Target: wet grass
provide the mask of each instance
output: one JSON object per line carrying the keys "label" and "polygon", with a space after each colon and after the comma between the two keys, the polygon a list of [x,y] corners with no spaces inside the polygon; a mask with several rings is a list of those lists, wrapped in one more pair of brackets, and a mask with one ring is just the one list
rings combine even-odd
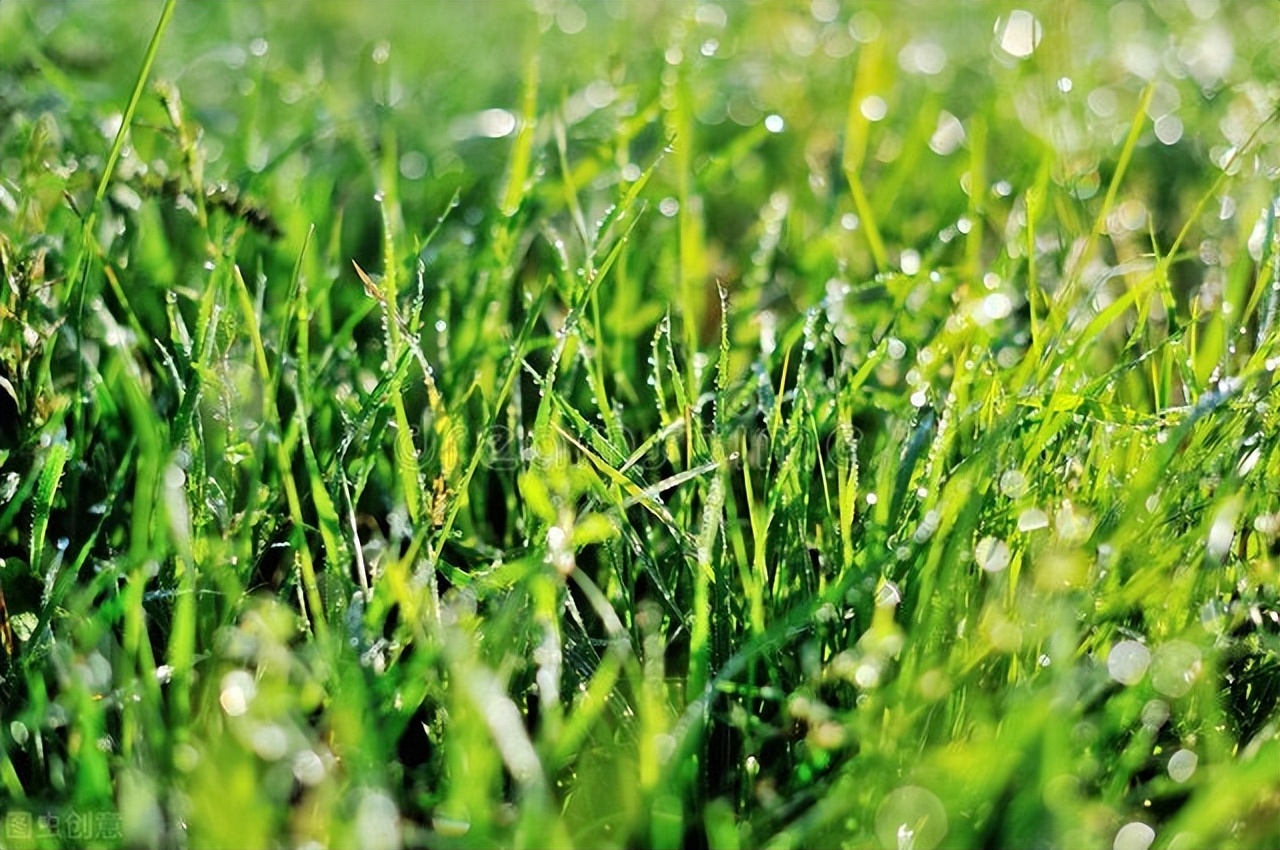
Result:
{"label": "wet grass", "polygon": [[53,4],[8,1],[0,19],[0,847],[948,847],[1270,848],[1280,844],[1280,474],[1277,70],[1274,10],[1260,3],[968,4],[783,3]]}

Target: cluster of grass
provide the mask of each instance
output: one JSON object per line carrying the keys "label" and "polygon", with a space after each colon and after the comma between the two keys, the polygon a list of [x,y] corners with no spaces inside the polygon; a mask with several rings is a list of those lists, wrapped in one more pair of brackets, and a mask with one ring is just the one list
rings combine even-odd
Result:
{"label": "cluster of grass", "polygon": [[0,846],[662,847],[1274,847],[1280,844],[1280,465],[1278,196],[1280,71],[1271,6],[1198,0],[1119,4],[757,3],[142,4],[4,2],[0,21]]}

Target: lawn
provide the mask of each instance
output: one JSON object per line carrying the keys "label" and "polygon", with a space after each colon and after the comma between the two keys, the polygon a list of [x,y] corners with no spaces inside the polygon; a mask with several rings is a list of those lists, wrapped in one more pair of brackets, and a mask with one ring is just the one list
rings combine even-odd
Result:
{"label": "lawn", "polygon": [[1280,848],[1280,83],[1280,15],[1263,1],[945,2],[534,0],[177,3],[172,0],[4,0],[0,24],[0,847],[661,848]]}

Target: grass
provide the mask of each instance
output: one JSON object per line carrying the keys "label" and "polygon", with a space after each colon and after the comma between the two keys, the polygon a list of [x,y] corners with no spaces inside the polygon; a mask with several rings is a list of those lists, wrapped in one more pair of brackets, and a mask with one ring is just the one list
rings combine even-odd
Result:
{"label": "grass", "polygon": [[0,19],[0,847],[965,847],[1268,848],[1280,846],[1280,466],[1277,64],[1272,10],[1260,3],[999,4],[663,3],[307,4],[9,3]]}

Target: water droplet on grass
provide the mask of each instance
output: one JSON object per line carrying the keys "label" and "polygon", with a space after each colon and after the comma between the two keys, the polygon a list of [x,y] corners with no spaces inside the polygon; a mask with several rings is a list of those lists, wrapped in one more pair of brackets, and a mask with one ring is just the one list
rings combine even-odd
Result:
{"label": "water droplet on grass", "polygon": [[1042,28],[1040,22],[1030,12],[1018,9],[1011,12],[1008,17],[998,19],[995,26],[995,32],[1000,49],[1009,55],[1019,59],[1027,59],[1035,50],[1042,39]]}
{"label": "water droplet on grass", "polygon": [[899,52],[898,59],[900,67],[909,73],[918,73],[931,76],[939,74],[945,69],[947,61],[947,53],[940,44],[927,40],[917,40],[909,43]]}
{"label": "water droplet on grass", "polygon": [[429,166],[427,158],[422,152],[414,150],[405,153],[401,156],[398,165],[401,176],[408,180],[419,180],[427,173]]}
{"label": "water droplet on grass", "polygon": [[1158,648],[1151,662],[1152,683],[1158,691],[1167,696],[1176,698],[1183,696],[1190,691],[1201,669],[1202,657],[1199,648],[1186,641],[1175,640],[1165,644]]}
{"label": "water droplet on grass", "polygon": [[879,606],[894,606],[900,603],[902,598],[900,589],[892,582],[887,582],[876,591],[876,604]]}
{"label": "water droplet on grass", "polygon": [[1227,506],[1218,512],[1210,529],[1206,545],[1209,556],[1215,560],[1222,561],[1230,550],[1231,544],[1235,536],[1235,528],[1236,512],[1232,506]]}
{"label": "water droplet on grass", "polygon": [[862,100],[859,107],[861,114],[870,121],[877,122],[885,118],[887,114],[888,108],[886,101],[878,95],[870,95]]}
{"label": "water droplet on grass", "polygon": [[716,28],[721,28],[725,26],[727,22],[727,15],[722,7],[712,3],[702,3],[697,6],[695,14],[695,19],[697,23]]}
{"label": "water droplet on grass", "polygon": [[325,778],[325,764],[319,755],[311,749],[304,749],[296,754],[292,761],[292,772],[296,779],[305,786],[316,786]]}
{"label": "water droplet on grass", "polygon": [[1184,783],[1193,775],[1198,765],[1198,757],[1195,752],[1185,749],[1179,749],[1170,759],[1168,765],[1168,774],[1175,782]]}
{"label": "water droplet on grass", "polygon": [[588,20],[585,10],[580,6],[574,3],[568,3],[561,7],[556,15],[556,26],[565,34],[572,35],[582,31],[587,26]]}
{"label": "water droplet on grass", "polygon": [[1043,511],[1037,508],[1028,508],[1019,515],[1017,522],[1019,531],[1026,533],[1032,531],[1043,529],[1048,527],[1049,521],[1047,514]]}
{"label": "water droplet on grass", "polygon": [[1236,174],[1240,169],[1240,158],[1237,154],[1237,149],[1235,146],[1227,147],[1216,146],[1210,150],[1210,156],[1220,168],[1230,175]]}
{"label": "water droplet on grass", "polygon": [[250,742],[255,752],[266,761],[277,761],[288,753],[288,737],[285,730],[277,724],[263,724],[256,727],[250,734]]}
{"label": "water droplet on grass", "polygon": [[357,842],[364,847],[376,850],[395,850],[401,846],[401,841],[398,809],[395,803],[384,791],[368,791],[363,796],[357,808],[355,823]]}
{"label": "water droplet on grass", "polygon": [[1131,640],[1125,640],[1116,644],[1108,655],[1107,664],[1108,672],[1113,679],[1125,685],[1134,685],[1141,681],[1151,663],[1151,654],[1149,649],[1141,643]]}
{"label": "water droplet on grass", "polygon": [[[918,544],[922,544],[928,540],[937,530],[941,521],[941,517],[937,509],[929,511],[923,516],[919,525],[913,535],[914,541]],[[923,495],[919,494],[922,499],[927,493],[927,489]]]}
{"label": "water droplet on grass", "polygon": [[1155,838],[1155,831],[1149,826],[1140,822],[1130,822],[1118,830],[1113,843],[1113,850],[1148,850]]}
{"label": "water droplet on grass", "polygon": [[223,709],[229,716],[234,717],[242,716],[248,709],[248,705],[256,694],[256,683],[252,675],[242,670],[235,670],[228,673],[223,677],[219,701]]}
{"label": "water droplet on grass", "polygon": [[975,548],[974,555],[975,561],[982,570],[992,573],[1003,571],[1009,566],[1011,559],[1010,549],[1004,541],[992,536],[988,536],[979,541]]}
{"label": "water droplet on grass", "polygon": [[1018,469],[1010,469],[1002,474],[999,481],[999,488],[1002,494],[1010,498],[1019,498],[1027,492],[1027,483],[1026,478]]}
{"label": "water droplet on grass", "polygon": [[948,829],[946,809],[940,799],[927,789],[917,786],[904,786],[889,793],[878,808],[875,818],[876,832],[882,846],[888,850],[931,850],[942,842]]}
{"label": "water droplet on grass", "polygon": [[864,9],[851,16],[848,27],[851,35],[859,42],[866,43],[873,41],[880,36],[882,28],[880,20],[873,12]]}
{"label": "water droplet on grass", "polygon": [[1002,293],[996,292],[985,297],[982,302],[982,312],[987,319],[996,320],[1005,318],[1011,314],[1013,305],[1010,297]]}
{"label": "water droplet on grass", "polygon": [[1171,715],[1170,706],[1162,699],[1150,699],[1143,707],[1140,715],[1143,725],[1154,731],[1159,729],[1167,723]]}
{"label": "water droplet on grass", "polygon": [[872,689],[879,684],[881,677],[881,665],[879,659],[870,658],[863,661],[854,671],[854,682],[860,689]]}
{"label": "water droplet on grass", "polygon": [[1167,114],[1157,119],[1154,124],[1154,131],[1158,140],[1165,145],[1171,146],[1177,143],[1182,138],[1184,131],[1184,124],[1178,116],[1171,114]]}
{"label": "water droplet on grass", "polygon": [[947,156],[959,149],[964,142],[966,137],[963,125],[956,116],[944,109],[939,115],[935,130],[929,142],[930,149],[935,153],[941,156]]}

